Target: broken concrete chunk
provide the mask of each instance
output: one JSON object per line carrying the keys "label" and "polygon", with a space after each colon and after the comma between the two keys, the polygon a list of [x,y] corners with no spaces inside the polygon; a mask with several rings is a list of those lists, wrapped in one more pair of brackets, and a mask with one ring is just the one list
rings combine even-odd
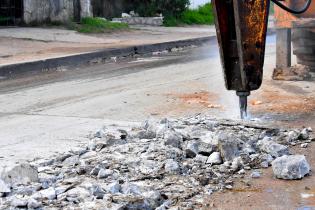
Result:
{"label": "broken concrete chunk", "polygon": [[20,208],[26,207],[28,203],[28,200],[23,198],[19,198],[14,196],[11,201],[11,206],[15,207]]}
{"label": "broken concrete chunk", "polygon": [[198,154],[194,159],[194,161],[205,164],[207,162],[208,158],[209,157]]}
{"label": "broken concrete chunk", "polygon": [[307,140],[309,137],[310,136],[309,131],[307,128],[304,128],[301,132],[299,138],[303,140]]}
{"label": "broken concrete chunk", "polygon": [[0,180],[0,193],[10,193],[11,191],[8,185],[1,179]]}
{"label": "broken concrete chunk", "polygon": [[177,174],[179,172],[180,168],[180,167],[177,161],[176,161],[172,159],[168,159],[167,161],[166,159],[165,166],[165,172],[168,173],[173,174]]}
{"label": "broken concrete chunk", "polygon": [[64,160],[63,163],[65,166],[74,166],[78,164],[79,162],[79,155],[75,155],[73,156],[72,156]]}
{"label": "broken concrete chunk", "polygon": [[213,152],[214,148],[214,146],[213,145],[200,141],[202,142],[198,142],[198,153],[204,155],[204,156],[208,156]]}
{"label": "broken concrete chunk", "polygon": [[109,193],[114,194],[119,193],[121,190],[121,185],[117,182],[113,182],[115,183],[110,183],[110,184],[106,186],[105,190]]}
{"label": "broken concrete chunk", "polygon": [[304,155],[289,155],[291,156],[284,155],[286,156],[279,157],[275,159],[272,163],[272,168],[275,176],[280,179],[288,179],[286,180],[300,179],[307,175],[310,171],[310,167]]}
{"label": "broken concrete chunk", "polygon": [[49,188],[44,190],[39,191],[39,193],[43,199],[52,200],[56,198],[56,192],[54,188],[52,187]]}
{"label": "broken concrete chunk", "polygon": [[192,142],[188,142],[185,150],[186,154],[187,159],[188,158],[192,158],[196,157],[196,156],[198,153],[198,143],[195,141],[190,141]]}
{"label": "broken concrete chunk", "polygon": [[104,179],[110,176],[114,173],[114,171],[110,169],[100,169],[97,176],[99,179]]}
{"label": "broken concrete chunk", "polygon": [[27,207],[29,208],[27,209],[36,209],[42,206],[42,202],[36,200],[32,198],[31,197],[28,201]]}
{"label": "broken concrete chunk", "polygon": [[0,176],[6,183],[13,184],[26,184],[30,182],[37,182],[39,181],[37,168],[27,163],[23,163],[18,165],[7,167],[0,169]]}
{"label": "broken concrete chunk", "polygon": [[146,175],[150,175],[154,174],[158,172],[160,168],[159,164],[156,161],[152,160],[145,160],[141,162],[139,169],[142,174]]}
{"label": "broken concrete chunk", "polygon": [[231,161],[235,158],[239,156],[240,152],[240,148],[239,150],[240,145],[240,141],[234,136],[230,134],[220,133],[218,147],[222,157],[224,161]]}
{"label": "broken concrete chunk", "polygon": [[177,132],[172,129],[168,129],[164,134],[164,144],[167,145],[172,146],[178,148],[180,148],[183,140],[183,138],[180,134],[180,133]]}
{"label": "broken concrete chunk", "polygon": [[257,144],[260,150],[269,154],[274,157],[280,157],[284,155],[288,155],[289,154],[289,150],[288,147],[274,142],[271,138],[267,137],[264,138],[264,139],[258,142],[258,144]]}
{"label": "broken concrete chunk", "polygon": [[208,158],[206,163],[209,164],[213,165],[222,164],[222,160],[220,152],[214,152],[208,157],[210,158]]}
{"label": "broken concrete chunk", "polygon": [[131,183],[126,182],[126,184],[125,182],[122,186],[122,193],[125,194],[140,195],[141,195],[141,189],[138,185]]}

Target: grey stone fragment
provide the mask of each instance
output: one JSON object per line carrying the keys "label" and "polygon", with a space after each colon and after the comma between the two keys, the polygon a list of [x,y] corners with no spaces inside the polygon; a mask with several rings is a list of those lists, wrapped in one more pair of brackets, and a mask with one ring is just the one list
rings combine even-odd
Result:
{"label": "grey stone fragment", "polygon": [[175,174],[179,172],[180,168],[179,163],[172,159],[168,159],[167,161],[166,159],[165,166],[165,171],[166,173]]}
{"label": "grey stone fragment", "polygon": [[1,179],[0,180],[0,193],[10,193],[11,191],[8,185]]}
{"label": "grey stone fragment", "polygon": [[14,207],[22,208],[27,206],[28,202],[28,201],[27,199],[19,198],[14,196],[11,201],[11,206]]}
{"label": "grey stone fragment", "polygon": [[209,164],[213,165],[222,164],[223,161],[222,160],[220,152],[214,152],[208,157],[210,158],[208,158],[206,163]]}
{"label": "grey stone fragment", "polygon": [[146,160],[142,161],[139,167],[140,172],[143,174],[147,175],[151,175],[157,173],[159,171],[160,167],[157,161],[151,160]]}
{"label": "grey stone fragment", "polygon": [[86,198],[90,196],[90,195],[89,191],[81,187],[76,187],[72,189],[70,189],[70,190],[66,192],[67,198],[67,200],[72,201],[78,200],[79,201],[85,200]]}
{"label": "grey stone fragment", "polygon": [[155,209],[162,205],[163,204],[163,200],[164,200],[161,195],[160,192],[156,191],[151,191],[147,192],[144,192],[142,196],[146,199],[146,201],[148,204],[149,208],[154,209]]}
{"label": "grey stone fragment", "polygon": [[204,156],[208,156],[213,152],[214,148],[214,146],[208,143],[202,142],[203,141],[199,142],[198,143],[198,153],[204,155]]}
{"label": "grey stone fragment", "polygon": [[14,165],[16,166],[5,167],[1,169],[0,170],[0,178],[2,178],[6,183],[15,184],[26,184],[30,182],[37,182],[39,181],[37,168],[27,163],[23,163],[25,164]]}
{"label": "grey stone fragment", "polygon": [[287,138],[287,142],[292,142],[296,141],[299,137],[299,133],[295,131],[290,131],[288,134]]}
{"label": "grey stone fragment", "polygon": [[54,188],[52,187],[49,188],[44,190],[39,191],[40,194],[43,199],[54,200],[56,197],[56,192]]}
{"label": "grey stone fragment", "polygon": [[275,159],[272,163],[272,168],[275,176],[280,179],[288,179],[286,180],[300,179],[307,175],[310,171],[310,167],[304,155],[289,155],[291,156],[284,155],[286,156],[279,157]]}
{"label": "grey stone fragment", "polygon": [[141,195],[141,190],[139,186],[135,184],[127,182],[122,185],[122,190],[121,190],[123,194]]}
{"label": "grey stone fragment", "polygon": [[103,199],[104,195],[105,195],[105,191],[98,185],[92,185],[89,189],[91,195],[95,196],[97,199]]}
{"label": "grey stone fragment", "polygon": [[305,128],[301,131],[300,136],[300,138],[303,140],[307,140],[308,139],[310,135],[309,134],[309,130],[306,128]]}
{"label": "grey stone fragment", "polygon": [[72,156],[64,160],[63,163],[65,166],[74,166],[78,164],[79,162],[79,155],[75,155],[73,156]]}
{"label": "grey stone fragment", "polygon": [[239,140],[233,135],[231,134],[220,133],[218,145],[219,150],[224,161],[231,161],[235,158],[239,156],[240,152],[239,146],[240,144]]}
{"label": "grey stone fragment", "polygon": [[192,142],[188,142],[185,150],[186,154],[187,159],[188,158],[192,158],[196,157],[196,156],[198,153],[198,145],[196,141],[190,141]]}
{"label": "grey stone fragment", "polygon": [[36,209],[41,207],[42,206],[42,202],[36,200],[32,198],[31,197],[28,201],[27,207],[29,208],[27,209]]}
{"label": "grey stone fragment", "polygon": [[164,134],[164,144],[167,145],[172,146],[177,148],[181,148],[181,143],[182,145],[183,138],[180,133],[179,133],[172,129],[168,129]]}
{"label": "grey stone fragment", "polygon": [[205,156],[198,154],[194,159],[195,163],[196,162],[205,164],[207,161],[208,157],[206,156]]}
{"label": "grey stone fragment", "polygon": [[108,184],[105,188],[105,189],[108,193],[115,194],[119,193],[121,190],[121,185],[117,182],[113,182],[115,183]]}
{"label": "grey stone fragment", "polygon": [[274,157],[280,157],[284,155],[288,155],[289,154],[289,150],[288,147],[274,142],[272,139],[267,137],[262,140],[257,143],[259,144],[257,144],[261,151],[265,152],[269,154]]}
{"label": "grey stone fragment", "polygon": [[104,179],[110,176],[114,173],[114,171],[110,169],[100,169],[98,175],[96,176],[100,179]]}
{"label": "grey stone fragment", "polygon": [[251,178],[256,178],[254,179],[259,178],[261,177],[261,175],[259,171],[253,171],[251,174]]}

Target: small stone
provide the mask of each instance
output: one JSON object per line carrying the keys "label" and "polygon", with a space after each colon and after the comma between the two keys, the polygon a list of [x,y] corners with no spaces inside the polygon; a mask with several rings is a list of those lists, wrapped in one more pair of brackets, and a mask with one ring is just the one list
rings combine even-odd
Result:
{"label": "small stone", "polygon": [[56,192],[54,188],[52,187],[49,188],[44,190],[39,191],[39,193],[43,199],[54,200],[56,197]]}
{"label": "small stone", "polygon": [[198,153],[205,156],[209,156],[213,151],[214,150],[214,146],[208,143],[202,142],[202,141],[198,143]]}
{"label": "small stone", "polygon": [[157,161],[151,160],[146,160],[142,161],[139,167],[139,169],[141,173],[147,175],[151,175],[157,173],[160,169],[160,167]]}
{"label": "small stone", "polygon": [[290,180],[295,179],[300,179],[307,175],[310,171],[310,167],[304,155],[292,155],[288,156],[286,155],[276,159],[272,162],[272,166],[274,174],[277,178],[282,179],[286,179]]}
{"label": "small stone", "polygon": [[28,203],[29,202],[25,199],[14,197],[13,197],[11,201],[11,206],[21,208],[26,207]]}
{"label": "small stone", "polygon": [[308,147],[308,143],[303,143],[302,145],[301,143],[301,148],[307,148]]}
{"label": "small stone", "polygon": [[274,142],[272,139],[267,137],[257,143],[257,144],[261,151],[265,152],[269,154],[274,157],[280,157],[284,155],[288,155],[289,154],[289,150],[288,147]]}
{"label": "small stone", "polygon": [[105,194],[105,191],[98,185],[92,185],[89,189],[90,193],[94,196],[97,198],[95,199],[103,199]]}
{"label": "small stone", "polygon": [[244,169],[242,169],[237,172],[239,175],[244,175],[246,173]]}
{"label": "small stone", "polygon": [[196,157],[196,156],[198,153],[198,145],[196,141],[190,141],[192,142],[188,142],[188,143],[185,150],[186,154],[187,159],[188,158],[192,158]]}
{"label": "small stone", "polygon": [[1,179],[0,180],[0,193],[10,193],[11,191],[7,184]]}
{"label": "small stone", "polygon": [[305,128],[301,131],[300,136],[300,138],[303,140],[307,140],[309,137],[309,132],[307,128]]}
{"label": "small stone", "polygon": [[251,178],[255,178],[254,179],[262,177],[261,176],[261,175],[259,171],[253,171],[251,174]]}
{"label": "small stone", "polygon": [[209,157],[198,154],[194,159],[194,161],[205,164],[207,162],[208,158]]}
{"label": "small stone", "polygon": [[164,134],[164,144],[167,145],[172,146],[178,148],[182,147],[181,146],[182,140],[183,142],[183,137],[177,132],[171,129],[168,129]]}
{"label": "small stone", "polygon": [[224,161],[231,161],[235,158],[239,156],[240,152],[239,147],[240,142],[239,141],[234,135],[230,134],[220,133],[219,140],[219,145],[218,143],[219,150]]}
{"label": "small stone", "polygon": [[110,169],[100,169],[100,170],[97,176],[99,179],[104,179],[110,176],[114,173],[114,171]]}
{"label": "small stone", "polygon": [[223,161],[222,160],[220,152],[214,152],[208,157],[210,158],[208,158],[206,163],[209,164],[213,165],[222,164]]}
{"label": "small stone", "polygon": [[126,182],[126,184],[125,182],[122,186],[122,193],[125,194],[140,195],[141,195],[141,190],[139,186],[138,185]]}
{"label": "small stone", "polygon": [[242,164],[241,157],[236,157],[238,158],[234,158],[232,162],[230,167],[233,172],[234,170],[234,172],[238,170],[240,169],[238,168],[240,168]]}
{"label": "small stone", "polygon": [[249,166],[244,166],[244,169],[247,170],[251,170],[251,167]]}
{"label": "small stone", "polygon": [[268,168],[269,167],[269,163],[266,161],[262,161],[264,162],[261,162],[260,166],[263,168]]}
{"label": "small stone", "polygon": [[299,137],[299,134],[295,131],[290,131],[288,134],[287,140],[288,142],[292,142],[296,141]]}
{"label": "small stone", "polygon": [[233,186],[231,185],[226,185],[225,188],[229,190],[233,189]]}
{"label": "small stone", "polygon": [[176,162],[176,161],[172,159],[168,159],[167,161],[166,159],[165,166],[165,171],[166,173],[175,174],[179,172],[180,168],[178,162]]}
{"label": "small stone", "polygon": [[68,158],[63,161],[63,165],[68,166],[74,166],[78,164],[79,162],[79,155],[74,155],[76,156],[72,156]]}
{"label": "small stone", "polygon": [[0,176],[6,183],[15,184],[27,184],[30,182],[37,182],[39,181],[37,168],[27,163],[17,165],[8,167],[0,168]]}
{"label": "small stone", "polygon": [[164,200],[161,195],[160,192],[156,191],[151,191],[147,192],[144,192],[142,196],[146,199],[146,203],[147,202],[150,209],[155,209],[162,205],[164,201]]}
{"label": "small stone", "polygon": [[120,192],[121,190],[121,185],[117,182],[113,182],[115,183],[112,183],[106,186],[105,190],[110,193],[112,194],[116,194]]}
{"label": "small stone", "polygon": [[70,189],[70,190],[66,192],[67,198],[67,200],[71,202],[72,201],[78,200],[79,201],[85,200],[88,197],[90,197],[90,192],[87,190],[81,187],[76,187],[72,189]]}
{"label": "small stone", "polygon": [[42,205],[42,203],[32,198],[31,197],[28,201],[27,207],[29,208],[27,209],[36,209],[41,207]]}

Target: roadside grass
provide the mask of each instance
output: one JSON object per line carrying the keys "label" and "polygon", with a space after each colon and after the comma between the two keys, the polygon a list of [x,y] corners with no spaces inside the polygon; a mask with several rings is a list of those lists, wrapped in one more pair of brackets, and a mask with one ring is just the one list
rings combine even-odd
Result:
{"label": "roadside grass", "polygon": [[170,16],[171,17],[165,17],[164,22],[164,26],[169,26],[188,25],[212,25],[214,22],[214,18],[211,3],[207,3],[204,5],[200,6],[196,9],[188,9],[181,14],[178,18]]}
{"label": "roadside grass", "polygon": [[99,33],[110,32],[118,30],[128,29],[129,28],[128,24],[124,23],[117,23],[111,22],[101,18],[94,17],[87,17],[82,19],[80,23],[70,27],[74,28],[75,30],[81,33]]}

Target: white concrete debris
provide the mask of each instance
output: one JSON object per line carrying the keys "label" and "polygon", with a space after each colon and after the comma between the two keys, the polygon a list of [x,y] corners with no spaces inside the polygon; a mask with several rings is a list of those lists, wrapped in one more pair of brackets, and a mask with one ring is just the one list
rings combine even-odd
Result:
{"label": "white concrete debris", "polygon": [[286,155],[275,159],[272,163],[272,168],[274,173],[277,178],[282,179],[292,180],[295,179],[300,179],[307,175],[310,171],[310,167],[304,155],[292,155],[288,156]]}
{"label": "white concrete debris", "polygon": [[16,208],[33,209],[40,208],[47,209],[143,209],[147,210],[160,209],[198,209],[205,203],[202,198],[218,191],[232,190],[234,181],[244,178],[247,174],[254,178],[258,178],[262,176],[258,168],[267,168],[273,163],[274,170],[279,178],[303,178],[310,170],[304,156],[282,156],[289,154],[289,149],[292,144],[299,145],[311,142],[311,129],[289,131],[262,127],[258,125],[252,126],[230,121],[218,121],[205,116],[198,115],[190,118],[179,119],[147,120],[142,126],[123,129],[113,126],[103,128],[94,135],[88,144],[69,152],[52,157],[51,160],[37,160],[28,164],[19,165],[2,170],[0,182],[0,209],[12,209]]}
{"label": "white concrete debris", "polygon": [[0,180],[0,193],[10,193],[11,191],[8,185],[1,179]]}
{"label": "white concrete debris", "polygon": [[214,165],[218,164],[222,164],[222,160],[220,152],[213,152],[209,157],[207,161],[207,164],[211,164]]}
{"label": "white concrete debris", "polygon": [[26,163],[23,163],[23,164],[11,166],[4,167],[1,169],[0,167],[0,176],[5,182],[13,184],[26,184],[30,182],[38,182],[38,173],[37,168]]}

